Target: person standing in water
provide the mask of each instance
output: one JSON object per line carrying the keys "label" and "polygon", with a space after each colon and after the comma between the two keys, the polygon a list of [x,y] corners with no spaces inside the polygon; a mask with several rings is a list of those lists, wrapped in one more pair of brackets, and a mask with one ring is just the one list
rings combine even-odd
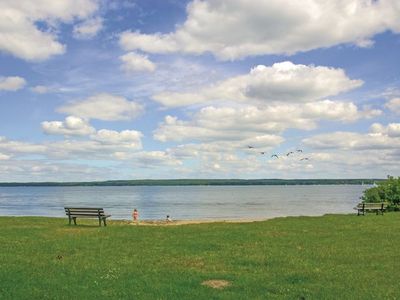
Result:
{"label": "person standing in water", "polygon": [[137,224],[138,224],[138,219],[139,217],[138,210],[135,208],[132,214],[133,222]]}

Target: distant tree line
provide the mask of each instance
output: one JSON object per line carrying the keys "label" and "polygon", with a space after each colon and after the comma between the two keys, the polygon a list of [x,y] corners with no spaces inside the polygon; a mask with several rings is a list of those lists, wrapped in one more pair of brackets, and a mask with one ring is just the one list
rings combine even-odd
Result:
{"label": "distant tree line", "polygon": [[164,179],[156,180],[147,179],[145,180],[120,180],[102,181],[80,182],[6,182],[0,183],[0,187],[27,186],[109,186],[180,186],[203,185],[208,186],[237,185],[339,185],[359,185],[363,184],[370,185],[376,182],[380,182],[382,179]]}

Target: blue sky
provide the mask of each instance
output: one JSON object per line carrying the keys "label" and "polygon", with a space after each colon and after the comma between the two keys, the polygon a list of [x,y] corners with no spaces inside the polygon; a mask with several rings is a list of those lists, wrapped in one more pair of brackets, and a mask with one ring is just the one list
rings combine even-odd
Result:
{"label": "blue sky", "polygon": [[0,181],[69,181],[158,178],[374,178],[400,174],[400,74],[400,3],[395,0],[310,1],[302,4],[293,0],[281,6],[281,1],[208,0],[200,1],[116,1],[76,0],[4,1],[0,1]]}

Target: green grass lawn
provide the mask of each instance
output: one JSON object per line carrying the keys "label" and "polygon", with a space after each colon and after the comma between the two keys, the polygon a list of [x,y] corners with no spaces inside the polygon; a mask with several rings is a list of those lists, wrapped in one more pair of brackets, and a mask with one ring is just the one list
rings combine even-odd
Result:
{"label": "green grass lawn", "polygon": [[[0,299],[111,299],[400,299],[400,262],[399,258],[400,238],[400,213],[389,213],[382,216],[329,215],[322,217],[303,217],[281,218],[262,222],[246,223],[218,223],[177,226],[131,226],[111,221],[107,227],[96,227],[97,220],[80,221],[85,225],[67,226],[67,219],[23,217],[19,218],[0,217]],[[227,280],[231,285],[223,289],[214,289],[201,284],[207,280]]]}

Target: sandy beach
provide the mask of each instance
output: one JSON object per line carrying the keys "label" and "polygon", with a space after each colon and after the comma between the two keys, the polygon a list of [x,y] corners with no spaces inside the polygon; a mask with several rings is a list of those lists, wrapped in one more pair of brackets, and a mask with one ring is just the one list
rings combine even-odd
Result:
{"label": "sandy beach", "polygon": [[138,226],[169,226],[190,225],[195,224],[218,223],[247,223],[263,221],[267,220],[272,218],[264,218],[262,219],[235,219],[231,220],[217,219],[211,219],[189,220],[174,220],[170,222],[168,222],[164,220],[142,220],[137,223],[135,223],[132,221],[126,221],[129,225]]}

